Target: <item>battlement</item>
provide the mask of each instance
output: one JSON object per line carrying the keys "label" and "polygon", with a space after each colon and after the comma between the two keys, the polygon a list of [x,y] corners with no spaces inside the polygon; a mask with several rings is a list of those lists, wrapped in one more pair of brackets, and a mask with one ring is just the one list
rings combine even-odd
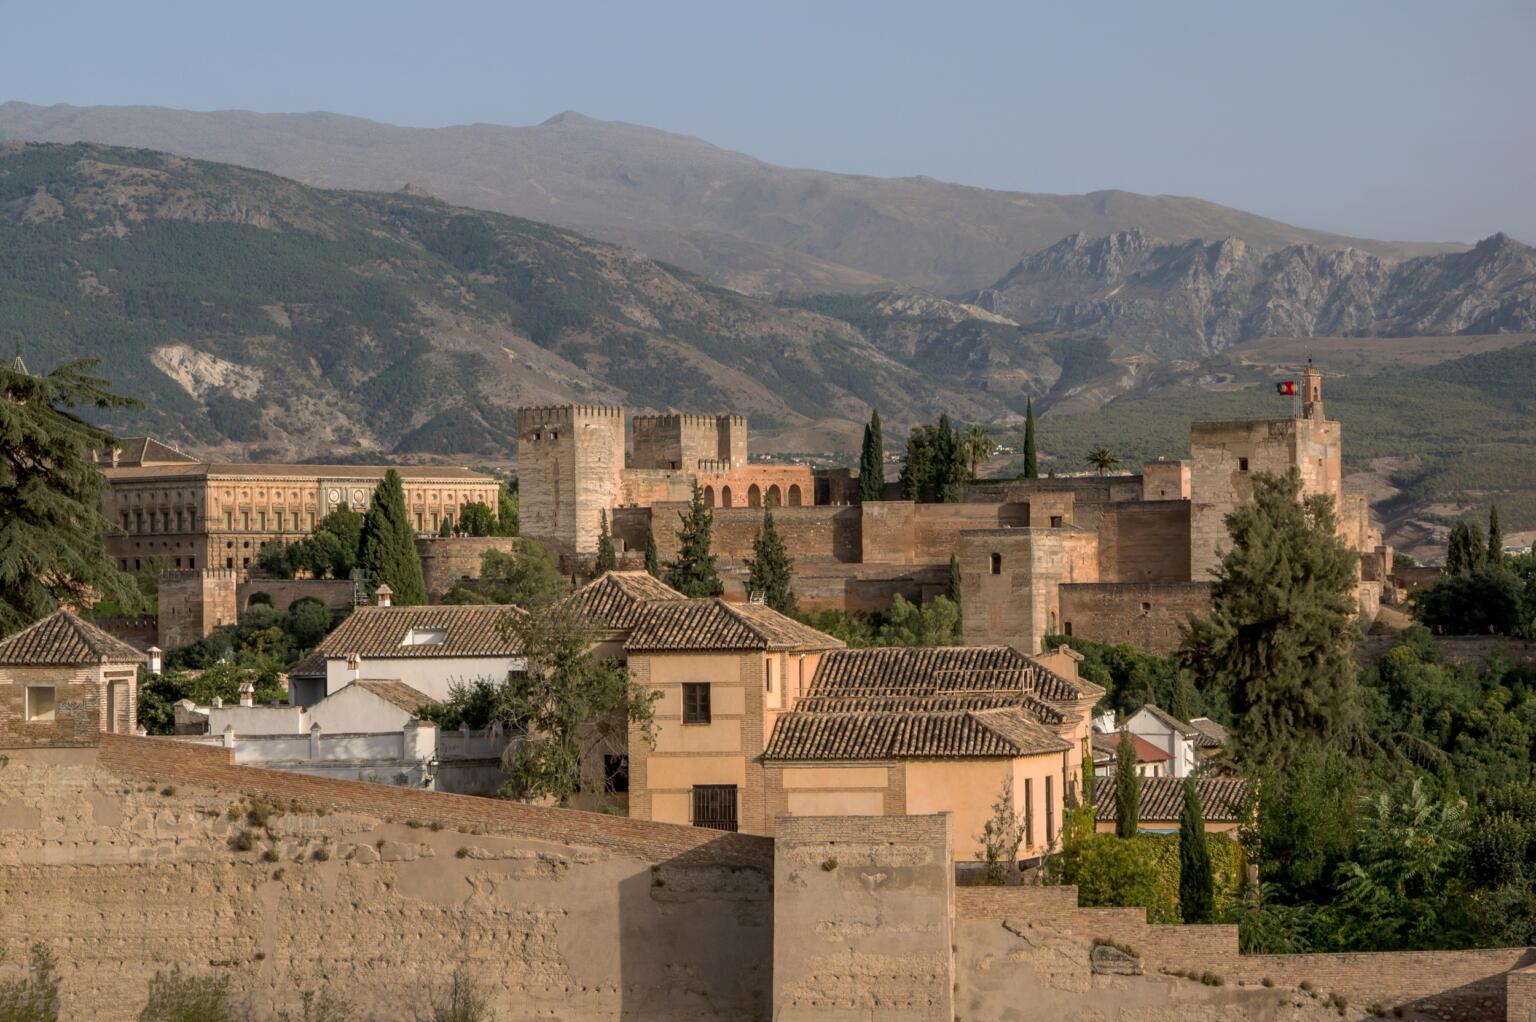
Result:
{"label": "battlement", "polygon": [[558,425],[569,424],[579,419],[624,419],[625,412],[622,405],[583,405],[529,406],[517,410],[519,429],[538,425],[553,424]]}
{"label": "battlement", "polygon": [[728,460],[718,459],[699,459],[696,466],[696,471],[703,474],[722,474],[731,471],[732,465]]}
{"label": "battlement", "polygon": [[739,416],[679,413],[666,414],[637,415],[632,418],[636,428],[648,427],[689,426],[716,428],[723,424],[745,424],[745,417]]}
{"label": "battlement", "polygon": [[169,569],[161,570],[158,574],[158,581],[162,584],[189,581],[197,579],[208,580],[237,580],[244,576],[244,569],[222,568],[206,568],[204,569]]}

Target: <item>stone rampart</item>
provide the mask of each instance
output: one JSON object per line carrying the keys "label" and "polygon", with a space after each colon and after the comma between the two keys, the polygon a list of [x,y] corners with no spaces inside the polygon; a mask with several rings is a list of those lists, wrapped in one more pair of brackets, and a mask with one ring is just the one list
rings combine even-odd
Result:
{"label": "stone rampart", "polygon": [[429,600],[436,601],[461,581],[480,578],[482,557],[488,551],[513,552],[518,540],[514,537],[448,537],[444,538],[418,538],[415,542],[420,559]]}
{"label": "stone rampart", "polygon": [[1162,654],[1173,651],[1181,641],[1181,628],[1191,616],[1209,615],[1211,604],[1211,582],[1128,582],[1063,584],[1060,588],[1060,620],[1062,633],[1099,642],[1114,644],[1128,643],[1143,651]]}

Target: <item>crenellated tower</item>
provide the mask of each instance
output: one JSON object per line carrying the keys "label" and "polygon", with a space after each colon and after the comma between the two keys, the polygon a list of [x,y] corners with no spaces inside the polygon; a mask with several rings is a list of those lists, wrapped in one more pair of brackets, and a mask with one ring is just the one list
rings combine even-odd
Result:
{"label": "crenellated tower", "polygon": [[621,502],[625,464],[625,415],[622,406],[570,405],[522,408],[518,412],[519,521],[521,534],[572,552],[589,553],[596,551],[601,515]]}

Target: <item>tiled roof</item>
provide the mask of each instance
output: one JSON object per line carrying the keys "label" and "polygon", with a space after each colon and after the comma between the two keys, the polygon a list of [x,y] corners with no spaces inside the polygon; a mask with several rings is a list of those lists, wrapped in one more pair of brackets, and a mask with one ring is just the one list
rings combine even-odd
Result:
{"label": "tiled roof", "polygon": [[818,667],[810,694],[846,696],[866,694],[920,696],[939,694],[1025,693],[1049,703],[1066,703],[1102,695],[1104,689],[1087,681],[1072,681],[1048,669],[1008,645],[974,647],[875,647],[843,650],[824,658]]}
{"label": "tiled roof", "polygon": [[[198,462],[196,458],[173,448],[151,437],[124,437],[118,441],[118,459],[120,464],[127,465],[148,463],[152,464],[169,463],[185,464]],[[110,455],[106,455],[105,460],[110,464]]]}
{"label": "tiled roof", "polygon": [[576,591],[569,598],[590,619],[612,630],[626,630],[633,628],[638,619],[641,606],[647,601],[664,600],[676,601],[687,600],[685,596],[644,571],[609,571]]}
{"label": "tiled roof", "polygon": [[351,683],[374,694],[402,710],[414,714],[424,706],[438,705],[438,700],[398,680],[372,680],[364,679]]}
{"label": "tiled roof", "polygon": [[107,663],[139,663],[146,659],[144,653],[65,609],[61,609],[0,641],[0,664],[18,666],[65,666]]}
{"label": "tiled roof", "polygon": [[317,651],[311,653],[289,669],[288,674],[289,679],[299,678],[303,679],[314,678],[324,678],[326,674],[326,658],[323,653]]}
{"label": "tiled roof", "polygon": [[840,649],[844,643],[760,604],[732,604],[718,598],[649,601],[640,607],[634,628],[624,647],[631,651],[679,651],[741,650],[818,651]]}
{"label": "tiled roof", "polygon": [[[317,646],[316,652],[328,659],[356,655],[365,658],[406,658],[472,656],[515,656],[520,652],[512,642],[501,635],[501,622],[506,615],[523,613],[520,609],[509,605],[460,605],[450,606],[358,607]],[[404,645],[412,628],[444,630],[444,640],[438,644]]]}
{"label": "tiled roof", "polygon": [[[1245,793],[1245,783],[1241,778],[1202,776],[1194,779],[1205,822],[1236,822]],[[1140,785],[1140,820],[1144,823],[1162,823],[1177,822],[1182,811],[1184,779],[1173,777],[1141,778]],[[1113,775],[1095,776],[1094,787],[1096,820],[1113,822],[1117,817]]]}
{"label": "tiled roof", "polygon": [[[1171,755],[1140,736],[1130,735],[1139,762],[1147,763],[1164,762],[1172,759]],[[1118,732],[1109,734],[1097,733],[1093,735],[1092,742],[1095,754],[1107,755],[1112,758],[1116,756],[1121,739],[1120,734]]]}
{"label": "tiled roof", "polygon": [[1226,727],[1206,717],[1197,717],[1190,720],[1189,724],[1198,734],[1196,740],[1197,746],[1201,748],[1223,748],[1228,744],[1229,739]]}
{"label": "tiled roof", "polygon": [[828,760],[881,760],[911,758],[945,758],[1012,757],[1031,754],[1060,752],[1070,748],[1069,743],[1045,729],[1017,707],[985,710],[868,712],[789,712],[778,719],[762,759],[767,761]]}
{"label": "tiled roof", "polygon": [[1145,712],[1169,729],[1187,737],[1194,737],[1198,734],[1198,730],[1152,703],[1147,703],[1137,713]]}

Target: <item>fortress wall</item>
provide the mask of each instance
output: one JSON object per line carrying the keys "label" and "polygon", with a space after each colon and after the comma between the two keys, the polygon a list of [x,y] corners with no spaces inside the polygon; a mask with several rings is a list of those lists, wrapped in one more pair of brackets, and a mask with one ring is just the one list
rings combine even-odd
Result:
{"label": "fortress wall", "polygon": [[479,579],[483,554],[488,551],[512,552],[518,540],[514,537],[467,537],[419,538],[414,542],[420,559],[429,600],[437,600],[464,579]]}
{"label": "fortress wall", "polygon": [[[772,508],[774,523],[798,569],[820,563],[850,563],[858,560],[860,545],[860,509],[856,506],[804,506]],[[722,566],[742,562],[753,556],[753,545],[761,530],[764,513],[763,508],[714,508],[712,548]],[[654,505],[649,509],[659,555],[664,562],[677,557],[679,516],[688,512],[688,504],[675,502]],[[614,511],[615,533],[634,549],[643,550],[645,525],[644,509],[619,508]]]}
{"label": "fortress wall", "polygon": [[1093,506],[1095,524],[1079,521],[1085,528],[1096,528],[1098,536],[1100,578],[1106,581],[1126,582],[1185,581],[1190,580],[1190,503],[1185,500],[1158,500],[1146,502],[1125,502]]}
{"label": "fortress wall", "polygon": [[[389,1022],[414,1018],[460,963],[470,968],[501,1017],[741,1019],[768,1016],[772,949],[771,846],[769,840],[591,814],[229,766],[226,750],[179,745],[172,740],[104,737],[99,749],[7,750],[0,813],[0,944],[10,952],[3,972],[14,975],[30,941],[47,941],[61,961],[63,1017],[125,1022],[138,1017],[151,975],[176,963],[194,974],[228,975],[235,990],[254,999],[261,1022],[297,1005],[298,992],[329,987],[357,1004],[361,1017]],[[253,796],[279,805],[262,826],[245,818]],[[254,837],[249,851],[231,844],[246,831]]]}
{"label": "fortress wall", "polygon": [[1191,617],[1210,613],[1211,584],[1207,582],[1151,582],[1147,583],[1087,583],[1065,584],[1060,587],[1060,619],[1063,632],[1094,641],[1114,644],[1129,643],[1142,651],[1163,654],[1176,649],[1181,639],[1180,628]]}
{"label": "fortress wall", "polygon": [[279,611],[286,611],[293,603],[306,598],[318,599],[330,610],[339,610],[351,605],[353,594],[353,583],[349,580],[325,579],[296,579],[254,578],[241,582],[236,589],[237,603],[241,610],[249,608],[251,596],[264,592],[271,600],[272,606]]}
{"label": "fortress wall", "polygon": [[158,577],[158,619],[156,644],[166,650],[176,649],[200,640],[219,626],[236,624],[238,618],[237,575],[235,569],[205,569],[161,572]]}

